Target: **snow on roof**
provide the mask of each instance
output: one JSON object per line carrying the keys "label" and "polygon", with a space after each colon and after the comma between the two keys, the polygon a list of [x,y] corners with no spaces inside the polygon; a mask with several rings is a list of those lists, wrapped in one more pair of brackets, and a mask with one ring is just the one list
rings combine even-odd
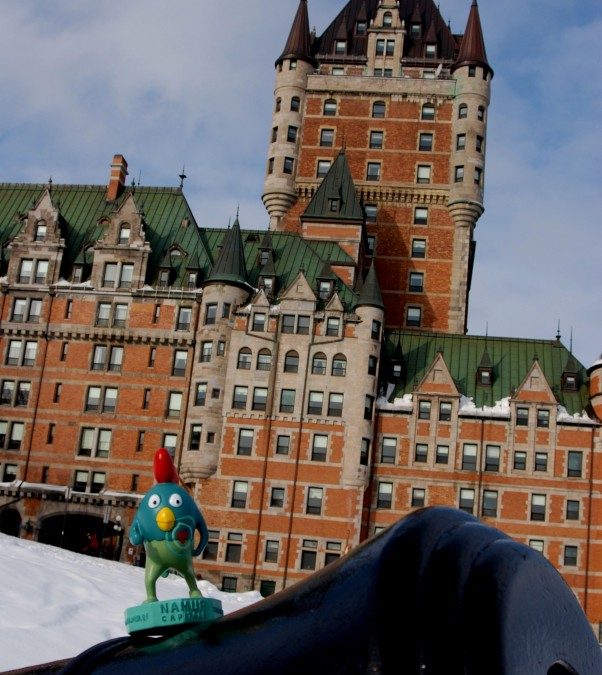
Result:
{"label": "snow on roof", "polygon": [[569,414],[564,406],[558,404],[557,411],[557,422],[573,424],[578,424],[597,425],[596,421],[590,418],[585,411],[571,415]]}
{"label": "snow on roof", "polygon": [[472,398],[462,395],[460,399],[459,415],[470,416],[485,417],[510,418],[510,397],[506,397],[499,401],[496,401],[493,406],[484,406],[481,408],[477,408]]}
{"label": "snow on roof", "polygon": [[400,398],[395,398],[392,403],[388,401],[388,399],[394,388],[393,384],[389,383],[387,391],[385,395],[378,398],[377,403],[378,410],[402,411],[411,412],[413,408],[412,394],[405,394]]}

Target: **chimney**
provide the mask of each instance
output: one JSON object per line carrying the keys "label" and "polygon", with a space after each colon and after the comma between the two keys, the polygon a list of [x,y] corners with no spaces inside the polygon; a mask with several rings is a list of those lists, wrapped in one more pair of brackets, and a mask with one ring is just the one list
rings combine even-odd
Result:
{"label": "chimney", "polygon": [[124,155],[114,155],[111,166],[111,170],[109,182],[107,190],[107,201],[115,201],[121,194],[125,185],[125,180],[128,173],[127,170],[127,162],[123,156]]}

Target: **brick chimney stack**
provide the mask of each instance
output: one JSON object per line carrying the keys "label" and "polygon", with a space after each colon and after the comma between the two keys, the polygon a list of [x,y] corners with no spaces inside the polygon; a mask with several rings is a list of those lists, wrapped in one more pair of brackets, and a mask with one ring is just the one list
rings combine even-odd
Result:
{"label": "brick chimney stack", "polygon": [[125,180],[128,173],[127,170],[127,162],[123,156],[123,155],[118,154],[113,157],[109,182],[107,190],[107,201],[115,201],[121,194],[125,185]]}

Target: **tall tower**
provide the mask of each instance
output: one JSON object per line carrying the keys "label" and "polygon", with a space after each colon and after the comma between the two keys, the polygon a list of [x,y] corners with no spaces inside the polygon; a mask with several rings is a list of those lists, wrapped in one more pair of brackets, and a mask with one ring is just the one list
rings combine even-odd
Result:
{"label": "tall tower", "polygon": [[479,15],[477,0],[473,0],[466,28],[456,62],[450,70],[457,84],[454,100],[452,127],[453,131],[449,198],[448,207],[456,228],[454,244],[454,266],[452,272],[452,302],[450,308],[450,324],[456,325],[456,332],[465,332],[468,306],[468,296],[474,258],[474,246],[473,232],[477,221],[483,212],[483,198],[487,113],[490,100],[490,87],[493,71],[488,64]]}
{"label": "tall tower", "polygon": [[281,56],[276,61],[276,78],[274,94],[274,102],[267,167],[262,199],[270,217],[270,229],[276,229],[282,217],[296,200],[295,179],[297,171],[302,120],[308,74],[314,71],[317,62],[310,55],[311,50],[307,4],[307,0],[301,0],[287,41]]}
{"label": "tall tower", "polygon": [[[374,264],[381,288],[387,326],[455,333],[465,332],[471,269],[474,252],[473,229],[483,209],[483,179],[486,117],[492,71],[487,61],[476,1],[471,8],[465,37],[455,35],[443,19],[434,0],[349,0],[322,34],[311,40],[307,28],[307,2],[301,1],[284,53],[277,61],[276,100],[264,195],[272,229],[297,232],[311,238],[304,229],[303,214],[343,148],[357,196],[364,210],[367,239],[365,265]],[[301,104],[299,111],[290,111],[290,99],[295,95]]]}

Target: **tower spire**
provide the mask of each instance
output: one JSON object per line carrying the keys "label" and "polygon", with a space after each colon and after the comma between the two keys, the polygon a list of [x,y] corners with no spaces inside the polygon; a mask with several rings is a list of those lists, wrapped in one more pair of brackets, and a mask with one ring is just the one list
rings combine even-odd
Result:
{"label": "tower spire", "polygon": [[472,65],[481,66],[493,76],[493,70],[488,63],[486,53],[477,0],[473,0],[470,11],[465,32],[463,36],[459,52],[457,59],[452,68],[452,72],[461,66],[468,65]]}
{"label": "tower spire", "polygon": [[311,43],[308,14],[307,0],[300,0],[299,5],[286,43],[282,53],[275,63],[277,65],[286,59],[296,59],[305,61],[315,66],[316,62],[311,55]]}

